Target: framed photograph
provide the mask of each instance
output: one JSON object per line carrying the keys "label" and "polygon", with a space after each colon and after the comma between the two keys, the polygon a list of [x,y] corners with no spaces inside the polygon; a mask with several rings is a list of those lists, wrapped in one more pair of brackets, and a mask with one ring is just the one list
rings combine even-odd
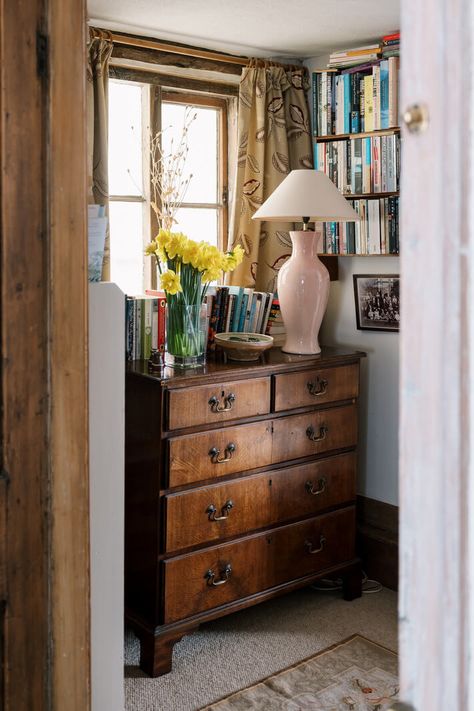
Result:
{"label": "framed photograph", "polygon": [[356,313],[357,329],[362,330],[385,331],[399,331],[400,311],[400,275],[383,275],[371,274],[369,275],[353,275]]}

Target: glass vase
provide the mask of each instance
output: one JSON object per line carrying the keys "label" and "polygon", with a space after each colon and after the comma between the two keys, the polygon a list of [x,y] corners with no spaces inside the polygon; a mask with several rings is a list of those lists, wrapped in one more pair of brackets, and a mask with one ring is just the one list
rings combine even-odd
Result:
{"label": "glass vase", "polygon": [[168,298],[166,309],[166,337],[165,364],[172,367],[187,368],[198,367],[205,364],[207,343],[207,331],[206,327],[207,315],[207,304],[184,304],[174,299]]}

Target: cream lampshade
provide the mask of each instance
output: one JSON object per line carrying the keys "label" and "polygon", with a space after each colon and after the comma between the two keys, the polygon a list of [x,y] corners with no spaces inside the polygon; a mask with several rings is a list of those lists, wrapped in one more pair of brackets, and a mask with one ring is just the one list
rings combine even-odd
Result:
{"label": "cream lampshade", "polygon": [[318,340],[319,329],[327,306],[329,291],[329,273],[318,257],[321,236],[307,229],[308,222],[337,222],[356,221],[360,219],[330,179],[322,172],[307,169],[292,171],[254,214],[253,219],[282,222],[303,222],[303,231],[290,231],[293,248],[291,256],[279,270],[277,286],[281,313],[286,329],[286,341],[282,351],[299,354],[317,354],[321,351]]}

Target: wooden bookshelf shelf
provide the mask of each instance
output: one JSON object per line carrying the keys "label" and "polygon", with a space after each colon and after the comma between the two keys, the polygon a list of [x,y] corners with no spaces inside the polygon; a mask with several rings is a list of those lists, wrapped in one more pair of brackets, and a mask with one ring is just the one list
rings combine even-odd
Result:
{"label": "wooden bookshelf shelf", "polygon": [[399,191],[393,192],[378,192],[366,193],[354,194],[344,193],[343,196],[347,199],[355,200],[355,199],[378,198],[399,197]]}
{"label": "wooden bookshelf shelf", "polygon": [[395,134],[400,133],[400,127],[392,127],[392,128],[377,130],[369,132],[355,133],[349,133],[332,135],[320,136],[314,136],[313,139],[315,143],[325,142],[338,141],[346,139],[351,139],[375,136],[391,135]]}
{"label": "wooden bookshelf shelf", "polygon": [[333,258],[340,257],[365,257],[363,258],[370,257],[398,257],[401,255],[398,253],[386,253],[378,254],[356,253],[346,253],[342,254],[336,253],[338,254],[328,253],[318,253],[318,257],[329,257]]}

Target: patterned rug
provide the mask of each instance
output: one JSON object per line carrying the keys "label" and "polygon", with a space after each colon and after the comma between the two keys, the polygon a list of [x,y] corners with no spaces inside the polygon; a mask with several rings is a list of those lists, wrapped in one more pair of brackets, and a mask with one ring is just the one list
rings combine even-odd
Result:
{"label": "patterned rug", "polygon": [[397,654],[359,635],[353,636],[319,653],[252,686],[231,695],[205,708],[200,711],[385,711],[397,700],[399,689],[397,675]]}

